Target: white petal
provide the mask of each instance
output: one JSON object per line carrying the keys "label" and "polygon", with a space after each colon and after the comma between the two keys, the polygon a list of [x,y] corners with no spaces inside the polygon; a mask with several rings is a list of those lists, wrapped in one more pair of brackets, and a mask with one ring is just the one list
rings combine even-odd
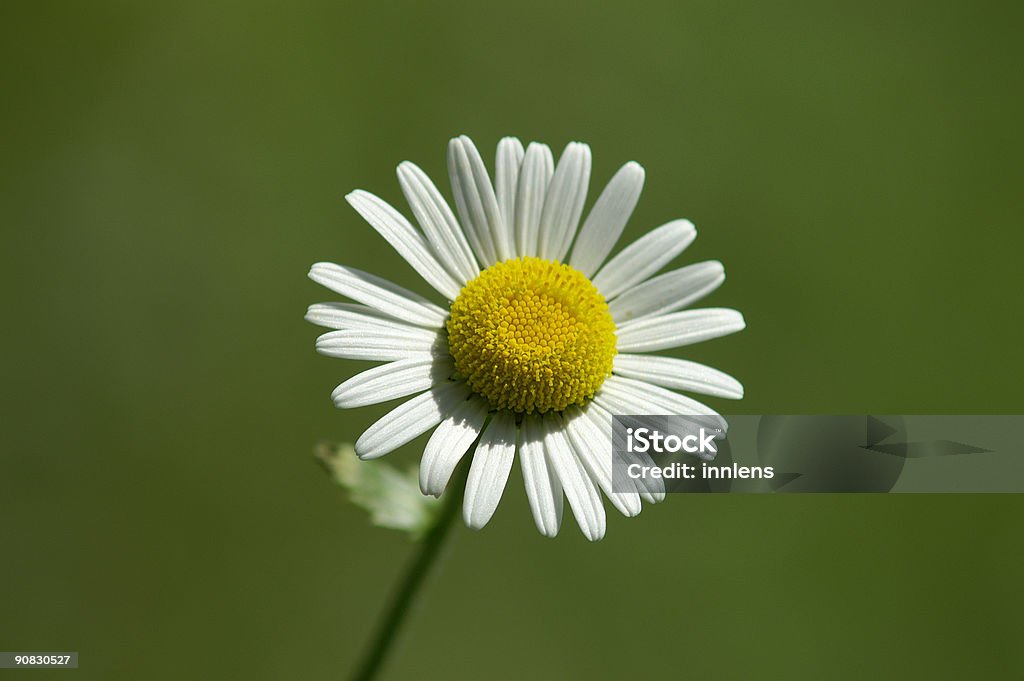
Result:
{"label": "white petal", "polygon": [[696,238],[696,230],[688,220],[675,220],[653,230],[630,245],[604,265],[593,279],[594,284],[605,298],[609,301],[624,291],[645,280],[660,269],[683,251]]}
{"label": "white petal", "polygon": [[516,446],[516,428],[514,415],[505,409],[496,413],[484,431],[474,454],[466,486],[463,510],[464,519],[467,526],[474,529],[480,529],[487,524],[495,511],[505,488],[514,457]]}
{"label": "white petal", "polygon": [[419,471],[420,490],[425,494],[440,496],[445,490],[454,470],[469,448],[481,433],[487,416],[488,406],[484,401],[475,396],[460,403],[450,415],[433,432],[424,449]]}
{"label": "white petal", "polygon": [[498,261],[506,249],[510,252],[510,235],[506,233],[492,185],[485,166],[476,147],[469,138],[463,135],[450,141],[448,151],[449,174],[456,201],[458,213],[481,266],[486,268]]}
{"label": "white petal", "polygon": [[569,444],[563,431],[563,422],[561,416],[549,413],[543,418],[544,434],[544,448],[548,455],[548,461],[561,484],[580,529],[589,541],[596,541],[604,537],[606,526],[606,517],[599,493],[593,482]]}
{"label": "white petal", "polygon": [[687,266],[652,278],[645,282],[626,291],[608,304],[615,323],[620,324],[640,318],[671,312],[686,307],[717,289],[725,280],[724,266],[718,261],[707,261]]}
{"label": "white petal", "polygon": [[504,225],[511,238],[509,246],[513,251],[509,257],[516,257],[514,232],[515,220],[515,206],[521,166],[524,155],[523,144],[515,137],[505,137],[498,144],[496,156],[495,181],[495,194]]}
{"label": "white petal", "polygon": [[745,322],[741,313],[735,310],[719,308],[707,308],[672,313],[629,322],[618,327],[617,332],[617,349],[621,352],[647,352],[689,345],[735,333],[745,328]]}
{"label": "white petal", "polygon": [[461,286],[477,276],[480,271],[465,235],[446,201],[431,180],[421,169],[411,162],[404,162],[398,166],[397,173],[401,187],[406,198],[436,255]]}
{"label": "white petal", "polygon": [[543,259],[561,261],[568,251],[576,232],[587,194],[591,167],[591,152],[588,145],[574,142],[567,145],[560,158],[549,185],[540,222],[543,228],[540,238],[539,256]]}
{"label": "white petal", "polygon": [[377,331],[383,331],[404,332],[412,330],[422,330],[422,327],[411,326],[401,322],[390,316],[364,305],[352,303],[329,302],[311,305],[308,309],[305,319],[313,324],[334,329],[367,329]]}
{"label": "white petal", "polygon": [[547,145],[533,142],[527,147],[522,165],[517,193],[515,212],[515,227],[514,231],[516,251],[520,257],[538,255],[540,233],[541,217],[549,184],[554,170],[553,156]]}
{"label": "white petal", "polygon": [[453,371],[452,362],[442,359],[416,357],[409,359],[405,359],[378,366],[362,372],[342,383],[333,391],[332,396],[335,406],[342,408],[351,408],[379,403],[421,392],[447,380]]}
{"label": "white petal", "polygon": [[687,417],[697,426],[712,429],[721,429],[724,433],[728,426],[724,418],[711,408],[696,400],[645,382],[613,375],[607,378],[601,388],[601,393],[615,398],[639,410],[630,412],[635,415],[675,415]]}
{"label": "white petal", "polygon": [[598,424],[582,409],[574,406],[565,411],[566,431],[571,445],[590,476],[619,511],[628,517],[636,516],[641,510],[641,502],[639,494],[635,490],[635,485],[631,485],[632,491],[614,492],[612,481],[612,442],[610,434],[606,434]]}
{"label": "white petal", "polygon": [[619,238],[641,194],[645,177],[644,169],[636,162],[629,162],[618,171],[601,193],[583,224],[572,253],[569,264],[590,278],[599,268]]}
{"label": "white petal", "polygon": [[436,290],[450,300],[454,300],[461,287],[437,259],[424,237],[395,209],[378,197],[362,190],[356,190],[347,195],[346,199],[379,234]]}
{"label": "white petal", "polygon": [[358,439],[355,444],[356,453],[362,459],[374,459],[389,453],[414,439],[439,423],[450,414],[467,395],[467,389],[462,382],[448,382],[413,398],[397,407],[370,426]]}
{"label": "white petal", "polygon": [[[625,403],[621,403],[613,397],[602,392],[595,396],[588,407],[588,413],[599,426],[607,430],[607,438],[611,439],[611,422],[612,414],[626,415],[639,413],[635,406]],[[643,500],[649,503],[658,503],[664,500],[666,493],[663,479],[659,478],[648,477],[635,480],[638,492]],[[620,452],[628,464],[635,462],[644,467],[651,468],[655,466],[653,459],[645,452],[627,452]]]}
{"label": "white petal", "polygon": [[627,354],[619,354],[615,355],[613,369],[615,374],[643,381],[668,388],[731,399],[742,399],[744,392],[742,384],[731,376],[713,368],[691,361],[668,357]]}
{"label": "white petal", "polygon": [[426,359],[442,353],[445,346],[444,338],[437,332],[425,329],[412,329],[406,332],[366,329],[343,329],[323,334],[316,339],[316,352],[335,358],[378,361],[387,361],[416,358]]}
{"label": "white petal", "polygon": [[522,421],[519,451],[519,455],[527,496],[535,523],[538,529],[544,536],[553,537],[557,535],[561,524],[563,509],[563,494],[559,480],[550,470],[544,447],[544,431],[540,416],[527,416]]}
{"label": "white petal", "polygon": [[443,326],[448,313],[421,296],[388,281],[357,269],[329,263],[317,263],[312,266],[309,276],[312,280],[344,296],[365,304],[399,320],[420,326],[439,328]]}

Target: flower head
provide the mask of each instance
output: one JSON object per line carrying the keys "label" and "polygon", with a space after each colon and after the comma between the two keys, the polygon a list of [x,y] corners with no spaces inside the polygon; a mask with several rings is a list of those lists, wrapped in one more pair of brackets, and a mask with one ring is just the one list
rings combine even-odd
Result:
{"label": "flower head", "polygon": [[745,321],[737,311],[725,309],[680,310],[716,289],[726,278],[721,263],[710,260],[653,276],[688,246],[697,234],[692,224],[682,219],[661,225],[605,262],[638,200],[644,179],[644,169],[630,161],[614,175],[578,229],[588,190],[591,161],[589,146],[571,142],[555,165],[548,146],[505,138],[498,145],[494,184],[475,146],[465,135],[449,142],[448,164],[458,217],[425,173],[409,161],[398,166],[399,182],[420,229],[380,198],[357,189],[346,199],[446,301],[445,306],[360,270],[328,263],[314,264],[309,277],[352,301],[312,305],[306,319],[334,330],[317,338],[317,351],[330,356],[386,362],[339,384],[332,396],[338,408],[357,407],[415,395],[370,426],[356,442],[356,453],[365,460],[383,456],[433,428],[420,464],[419,484],[424,494],[441,495],[460,461],[475,443],[465,493],[463,518],[470,527],[482,528],[494,514],[517,454],[534,520],[541,533],[553,537],[560,528],[564,496],[587,539],[598,540],[605,532],[605,512],[598,488],[628,517],[641,512],[641,499],[654,503],[665,496],[661,479],[638,480],[635,490],[614,491],[611,482],[611,413],[702,415],[725,426],[715,411],[676,390],[729,398],[742,397],[742,386],[727,374],[687,360],[641,354],[695,343],[742,330]]}

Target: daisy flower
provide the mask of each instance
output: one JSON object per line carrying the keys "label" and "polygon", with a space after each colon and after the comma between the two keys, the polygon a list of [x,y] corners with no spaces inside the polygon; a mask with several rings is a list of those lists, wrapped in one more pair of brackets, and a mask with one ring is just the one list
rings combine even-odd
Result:
{"label": "daisy flower", "polygon": [[725,279],[722,263],[711,260],[656,274],[694,241],[697,231],[688,220],[674,220],[656,228],[608,259],[636,204],[644,182],[644,170],[635,162],[626,163],[610,180],[579,227],[588,191],[592,155],[587,144],[569,143],[556,164],[548,146],[504,137],[497,147],[493,184],[478,149],[463,135],[450,141],[446,160],[455,201],[455,213],[426,173],[409,161],[397,166],[399,184],[420,229],[389,204],[364,190],[355,190],[345,198],[445,301],[443,305],[359,269],[330,263],[314,264],[309,278],[351,301],[311,305],[305,319],[333,330],[318,337],[315,349],[328,356],[382,362],[337,386],[331,397],[338,408],[353,408],[412,396],[370,426],[354,444],[359,458],[375,460],[431,430],[418,471],[422,493],[441,496],[461,459],[473,448],[462,511],[467,526],[482,529],[495,512],[517,455],[534,521],[542,535],[555,536],[560,528],[565,497],[584,535],[592,541],[603,537],[607,521],[599,489],[627,517],[641,512],[641,500],[655,502],[665,497],[661,479],[637,481],[635,490],[612,490],[611,414],[682,414],[724,429],[725,421],[709,407],[676,390],[734,399],[742,397],[742,384],[720,371],[687,360],[646,354],[734,333],[745,327],[742,315],[733,309],[683,309],[717,288]]}

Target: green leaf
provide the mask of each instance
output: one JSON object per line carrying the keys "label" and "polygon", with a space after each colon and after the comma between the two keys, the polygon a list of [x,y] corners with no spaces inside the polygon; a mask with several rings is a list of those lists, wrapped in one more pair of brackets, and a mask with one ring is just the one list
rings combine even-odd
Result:
{"label": "green leaf", "polygon": [[314,448],[315,456],[335,481],[347,490],[351,501],[369,512],[372,521],[375,525],[405,531],[418,539],[435,524],[440,505],[439,500],[431,496],[423,495],[419,488],[417,468],[412,467],[403,471],[381,460],[359,461],[351,444],[321,442]]}

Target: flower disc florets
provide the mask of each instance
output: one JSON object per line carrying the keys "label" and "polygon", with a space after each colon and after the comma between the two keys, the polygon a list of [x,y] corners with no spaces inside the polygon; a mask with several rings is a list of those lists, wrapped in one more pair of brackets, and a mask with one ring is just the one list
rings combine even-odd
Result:
{"label": "flower disc florets", "polygon": [[528,413],[562,410],[572,404],[581,405],[595,394],[611,371],[616,349],[615,327],[607,303],[589,279],[567,264],[527,257],[500,262],[483,271],[463,288],[452,306],[447,326],[450,350],[457,372],[463,376],[472,390],[486,398],[494,408]]}

